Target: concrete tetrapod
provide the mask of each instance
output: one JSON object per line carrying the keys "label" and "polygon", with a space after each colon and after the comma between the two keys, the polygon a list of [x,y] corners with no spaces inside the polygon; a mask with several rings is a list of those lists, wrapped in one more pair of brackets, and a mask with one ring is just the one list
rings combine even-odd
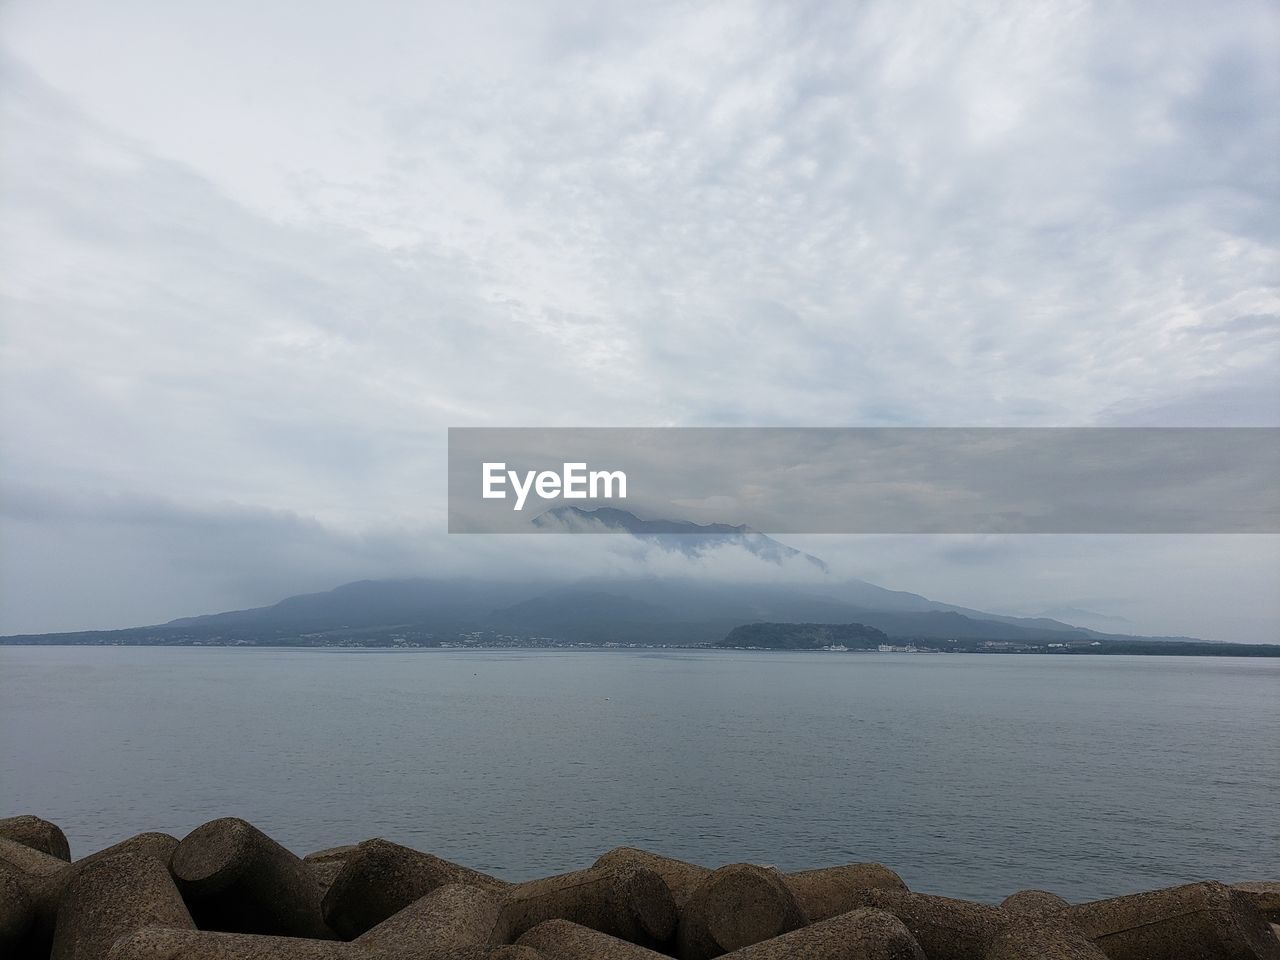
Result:
{"label": "concrete tetrapod", "polygon": [[372,960],[368,954],[348,944],[336,941],[208,931],[192,931],[159,927],[149,927],[118,939],[108,955],[108,960]]}
{"label": "concrete tetrapod", "polygon": [[177,884],[200,928],[210,930],[325,939],[334,936],[322,919],[320,880],[312,867],[249,823],[237,818],[224,818],[205,823],[186,836],[174,851],[169,864]]}
{"label": "concrete tetrapod", "polygon": [[[860,905],[866,889],[878,888],[907,890],[906,885],[898,874],[877,863],[854,863],[780,874],[788,887],[805,915],[811,923],[844,913]],[[682,911],[693,892],[713,873],[713,869],[632,847],[618,847],[596,859],[595,866],[616,866],[631,864],[648,868],[659,874],[667,883],[678,910]]]}
{"label": "concrete tetrapod", "polygon": [[343,865],[329,886],[322,900],[323,918],[330,928],[343,939],[354,939],[445,883],[461,883],[496,892],[505,891],[510,885],[501,880],[438,857],[380,839],[371,839],[358,844],[346,855]]}
{"label": "concrete tetrapod", "polygon": [[1280,924],[1280,881],[1256,881],[1233,884],[1232,889],[1238,891],[1248,898],[1271,924]]}
{"label": "concrete tetrapod", "polygon": [[677,915],[670,891],[660,875],[646,868],[628,865],[616,868],[596,867],[510,886],[503,894],[494,946],[514,942],[526,931],[545,921],[555,919],[567,920],[639,945],[652,946],[668,941],[675,932]]}
{"label": "concrete tetrapod", "polygon": [[930,960],[1089,960],[1106,960],[1105,955],[1083,931],[1064,919],[1056,897],[1041,891],[1023,891],[1006,899],[1016,908],[995,907],[963,900],[911,893],[877,890],[868,895],[870,902],[900,918],[916,938]]}
{"label": "concrete tetrapod", "polygon": [[497,922],[499,903],[489,891],[452,883],[436,889],[351,943],[309,939],[216,932],[157,929],[143,930],[117,943],[110,960],[485,960],[491,952],[489,945]]}
{"label": "concrete tetrapod", "polygon": [[463,884],[448,884],[438,888],[360,937],[355,944],[381,960],[444,960],[470,952],[485,953],[494,940],[495,932],[500,927],[498,899],[489,891]]}
{"label": "concrete tetrapod", "polygon": [[69,844],[64,832],[56,824],[33,815],[22,815],[0,819],[0,838],[8,839],[40,851],[67,862],[71,860]]}
{"label": "concrete tetrapod", "polygon": [[975,960],[982,957],[995,935],[1010,924],[1017,916],[1002,909],[968,901],[908,892],[877,889],[869,891],[866,897],[868,905],[891,913],[902,921],[919,943],[929,960]]}
{"label": "concrete tetrapod", "polygon": [[594,862],[593,867],[602,868],[617,868],[627,866],[643,867],[657,873],[667,885],[677,909],[681,910],[694,891],[714,871],[707,867],[633,847],[616,847],[602,855]]}
{"label": "concrete tetrapod", "polygon": [[1061,914],[1070,907],[1069,902],[1055,894],[1048,891],[1033,889],[1025,889],[1016,892],[1005,898],[1000,905],[1004,909],[1017,914],[1038,917],[1051,917]]}
{"label": "concrete tetrapod", "polygon": [[981,955],[998,943],[1015,942],[1028,950],[1036,941],[1046,948],[1052,941],[1065,956],[1083,950],[1080,938],[1066,928],[1074,927],[1111,960],[1280,960],[1280,943],[1268,934],[1265,921],[1247,897],[1218,883],[1200,883],[1068,907],[1065,912],[1020,926],[1014,922],[1019,915],[1001,908],[945,898],[878,890],[868,894],[869,903],[896,914],[910,928],[931,960],[964,960]]}
{"label": "concrete tetrapod", "polygon": [[780,935],[805,925],[808,920],[779,870],[750,864],[730,864],[711,872],[686,901],[680,916],[677,934],[677,953],[684,960],[706,960]]}
{"label": "concrete tetrapod", "polygon": [[82,870],[95,863],[128,853],[150,856],[166,864],[178,842],[175,837],[159,833],[144,833],[133,837],[74,862],[70,863],[14,841],[0,839],[0,864],[5,866],[30,899],[34,915],[26,946],[34,957],[48,956],[59,907],[68,888]]}
{"label": "concrete tetrapod", "polygon": [[6,866],[0,866],[0,956],[15,957],[26,952],[25,947],[35,920],[35,910],[25,885],[18,874]]}
{"label": "concrete tetrapod", "polygon": [[[727,960],[793,960],[925,960],[924,954],[905,926],[893,916],[881,911],[858,909],[722,955]],[[518,943],[532,947],[549,960],[657,960],[664,955],[566,921],[554,920],[538,925],[521,937]]]}
{"label": "concrete tetrapod", "polygon": [[1077,927],[1060,919],[1039,917],[1024,914],[1011,922],[996,933],[982,955],[983,960],[1102,960],[1107,960],[1106,954]]}
{"label": "concrete tetrapod", "polygon": [[1280,943],[1272,934],[1263,916],[1247,895],[1217,882],[1202,882],[1077,905],[1070,908],[1064,916],[1079,927],[1113,960],[1280,960]]}
{"label": "concrete tetrapod", "polygon": [[557,919],[542,922],[525,932],[517,942],[517,946],[535,951],[535,955],[551,960],[669,960],[666,955],[567,920]]}
{"label": "concrete tetrapod", "polygon": [[0,862],[21,875],[32,878],[56,876],[71,867],[68,862],[17,841],[0,838]]}
{"label": "concrete tetrapod", "polygon": [[81,870],[67,888],[57,914],[56,928],[50,956],[51,960],[104,960],[118,938],[147,927],[157,926],[194,929],[194,924],[166,866],[153,857],[135,853],[124,853],[91,863]]}
{"label": "concrete tetrapod", "polygon": [[868,862],[826,867],[784,874],[784,881],[795,897],[802,910],[812,923],[847,913],[861,905],[868,890],[879,889],[906,891],[907,886],[900,876],[879,863]]}
{"label": "concrete tetrapod", "polygon": [[311,867],[321,887],[322,895],[326,894],[344,867],[347,860],[357,849],[355,843],[336,847],[328,848],[305,855],[302,861]]}
{"label": "concrete tetrapod", "polygon": [[801,957],[811,960],[925,960],[925,954],[906,926],[897,918],[886,912],[874,909],[859,908],[738,950],[725,956],[733,960],[790,960]]}

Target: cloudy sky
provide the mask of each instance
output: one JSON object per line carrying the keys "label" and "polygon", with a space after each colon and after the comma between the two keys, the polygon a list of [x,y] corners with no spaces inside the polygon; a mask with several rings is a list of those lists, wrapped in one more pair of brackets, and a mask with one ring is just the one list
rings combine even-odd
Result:
{"label": "cloudy sky", "polygon": [[[1280,13],[1274,3],[848,3],[318,2],[7,0],[0,16],[0,633],[119,626],[260,603],[362,577],[545,566],[545,538],[450,538],[444,534],[446,426],[1129,426],[1280,425],[1280,114]],[[1012,613],[1085,606],[1145,630],[1280,640],[1280,537],[804,538],[842,574]],[[634,553],[579,537],[556,555],[566,574],[637,563]]]}

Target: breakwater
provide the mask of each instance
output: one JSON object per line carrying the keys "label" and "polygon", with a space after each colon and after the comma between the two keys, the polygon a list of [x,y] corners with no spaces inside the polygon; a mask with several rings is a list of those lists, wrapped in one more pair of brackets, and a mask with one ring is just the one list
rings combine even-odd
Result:
{"label": "breakwater", "polygon": [[793,872],[743,862],[712,868],[625,846],[607,852],[581,870],[516,884],[379,838],[298,856],[246,821],[228,817],[204,824],[181,839],[161,833],[143,833],[81,859],[73,859],[66,837],[54,823],[27,814],[0,821],[0,957],[39,960],[638,960],[708,960],[721,956],[751,960],[1280,960],[1280,882],[1228,884],[1207,881],[1086,903],[1070,903],[1048,891],[1014,891],[999,906],[911,891],[896,873],[879,863],[854,863]]}

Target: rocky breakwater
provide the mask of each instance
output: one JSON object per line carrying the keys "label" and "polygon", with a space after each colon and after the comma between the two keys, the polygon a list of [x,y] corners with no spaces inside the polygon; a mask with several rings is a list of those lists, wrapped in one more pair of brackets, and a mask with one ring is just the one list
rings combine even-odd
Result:
{"label": "rocky breakwater", "polygon": [[1074,905],[1046,891],[1016,891],[998,906],[910,891],[897,873],[877,863],[857,863],[792,872],[744,862],[712,868],[633,848],[616,848],[578,871],[516,884],[379,838],[298,856],[244,820],[229,818],[206,823],[181,839],[158,833],[141,834],[76,861],[59,827],[32,815],[0,820],[0,958],[19,960],[551,960],[790,960],[1280,960],[1280,883],[1224,884],[1208,881]]}

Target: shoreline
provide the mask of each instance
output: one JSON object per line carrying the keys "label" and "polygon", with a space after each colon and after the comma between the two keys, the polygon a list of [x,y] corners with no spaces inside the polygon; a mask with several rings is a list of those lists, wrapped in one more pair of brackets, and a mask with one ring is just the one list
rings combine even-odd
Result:
{"label": "shoreline", "polygon": [[1030,648],[877,650],[855,649],[740,647],[736,646],[566,642],[541,644],[525,643],[498,644],[445,642],[435,643],[295,643],[232,640],[221,642],[202,640],[160,642],[83,640],[45,641],[21,635],[14,638],[0,637],[0,647],[43,648],[109,647],[114,648],[197,648],[327,650],[429,650],[492,652],[532,651],[684,651],[702,653],[736,653],[843,654],[890,656],[1010,656],[1037,657],[1126,657],[1237,659],[1263,659],[1280,658],[1280,644],[1253,644],[1206,642],[1156,641],[1145,644],[1116,644],[1113,648],[1065,649]]}

